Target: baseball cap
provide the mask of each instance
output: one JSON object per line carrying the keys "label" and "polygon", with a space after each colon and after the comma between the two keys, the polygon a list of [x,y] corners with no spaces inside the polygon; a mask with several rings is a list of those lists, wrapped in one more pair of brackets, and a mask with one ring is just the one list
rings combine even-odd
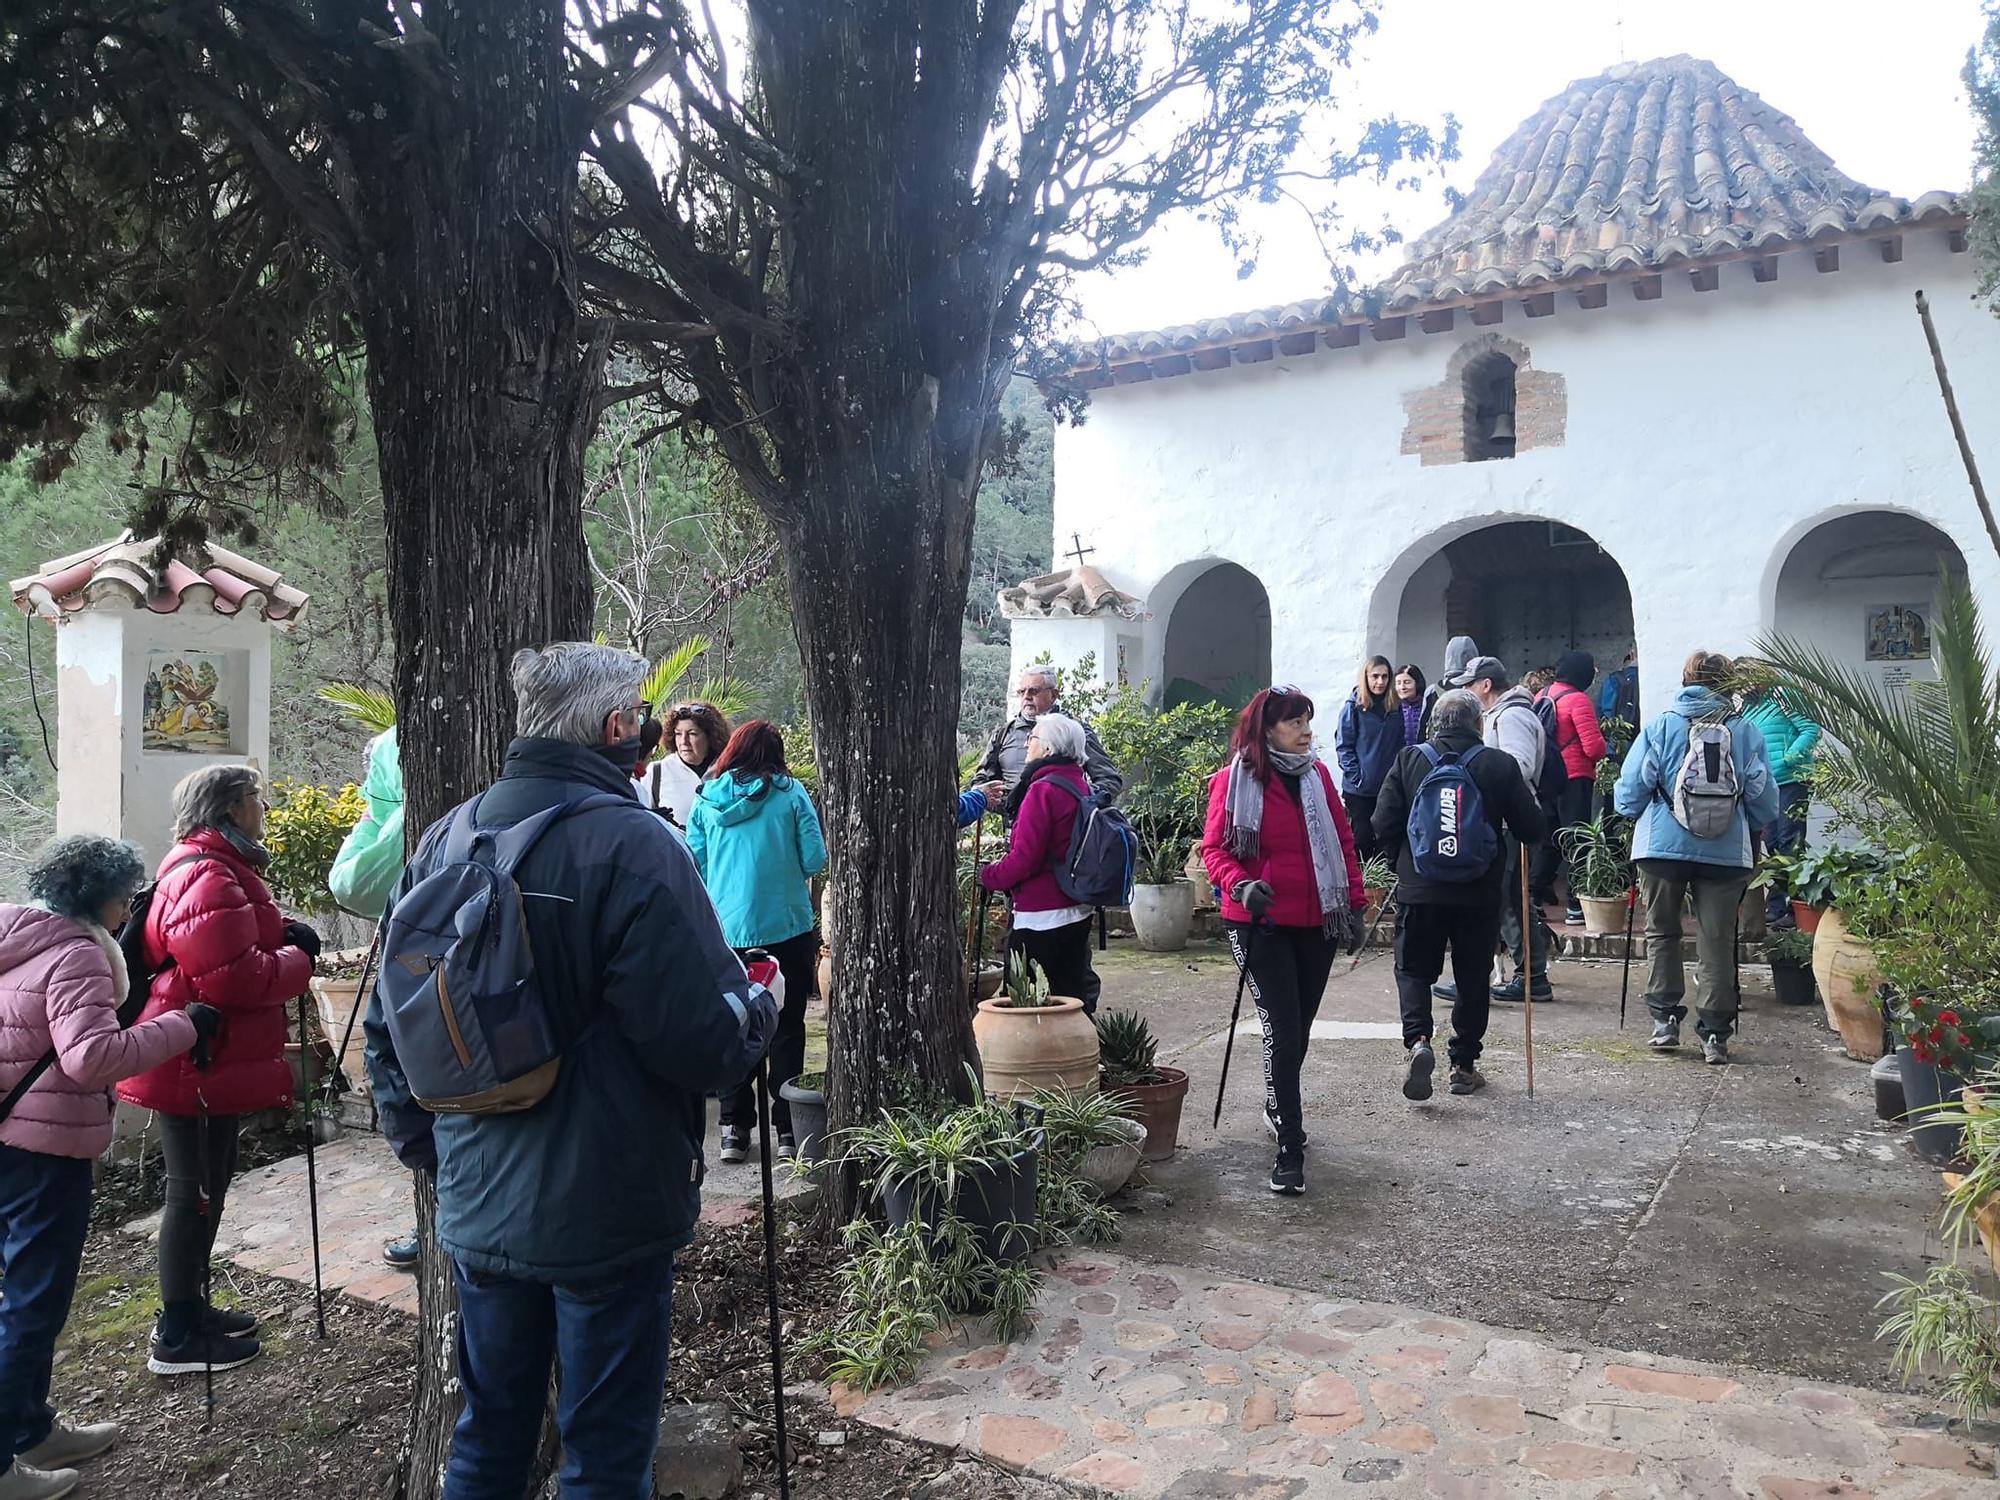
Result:
{"label": "baseball cap", "polygon": [[1470,661],[1454,685],[1465,686],[1482,679],[1490,679],[1499,684],[1509,684],[1512,680],[1504,663],[1494,656],[1479,656]]}

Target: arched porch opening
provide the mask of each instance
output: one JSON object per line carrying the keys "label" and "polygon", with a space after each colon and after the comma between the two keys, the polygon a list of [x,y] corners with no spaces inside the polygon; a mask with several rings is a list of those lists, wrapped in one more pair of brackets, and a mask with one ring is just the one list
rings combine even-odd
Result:
{"label": "arched porch opening", "polygon": [[1172,604],[1167,621],[1158,689],[1163,706],[1213,699],[1238,708],[1270,681],[1272,667],[1272,619],[1269,595],[1255,575],[1234,562],[1217,561],[1189,579]]}
{"label": "arched porch opening", "polygon": [[1770,615],[1772,633],[1810,643],[1839,663],[1891,684],[1932,676],[1930,631],[1941,572],[1963,577],[1967,564],[1952,537],[1915,514],[1876,508],[1845,513],[1814,525],[1792,543],[1779,562]]}

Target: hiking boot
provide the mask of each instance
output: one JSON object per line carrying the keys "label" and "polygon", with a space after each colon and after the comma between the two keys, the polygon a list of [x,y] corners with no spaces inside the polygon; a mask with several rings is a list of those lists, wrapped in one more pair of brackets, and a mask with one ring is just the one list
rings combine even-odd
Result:
{"label": "hiking boot", "polygon": [[382,1258],[386,1264],[398,1270],[415,1271],[418,1267],[420,1259],[420,1247],[418,1235],[414,1231],[406,1237],[383,1243]]}
{"label": "hiking boot", "polygon": [[[1267,1132],[1274,1143],[1280,1140],[1281,1134],[1278,1118],[1267,1105],[1261,1113]],[[1299,1134],[1299,1144],[1302,1151],[1309,1143],[1308,1138],[1302,1129]]]}
{"label": "hiking boot", "polygon": [[774,1152],[774,1158],[779,1161],[790,1161],[796,1156],[796,1145],[794,1136],[788,1132],[779,1132],[776,1137]]}
{"label": "hiking boot", "polygon": [[1649,1042],[1649,1047],[1660,1050],[1671,1050],[1679,1047],[1681,1040],[1681,1029],[1679,1020],[1669,1019],[1656,1020]]}
{"label": "hiking boot", "polygon": [[10,1468],[0,1476],[0,1500],[57,1500],[72,1493],[80,1481],[80,1475],[73,1469],[46,1471],[30,1464],[17,1457]]}
{"label": "hiking boot", "polygon": [[[1492,989],[1490,998],[1497,1003],[1524,1003],[1525,989],[1521,976],[1516,977]],[[1545,976],[1535,982],[1532,988],[1532,1000],[1536,1003],[1552,1003],[1554,998],[1552,986]]]}
{"label": "hiking boot", "polygon": [[237,1338],[245,1337],[255,1332],[259,1321],[249,1313],[234,1309],[204,1306],[199,1314],[199,1326],[210,1333]]}
{"label": "hiking boot", "polygon": [[172,1344],[165,1342],[156,1331],[151,1343],[147,1368],[155,1375],[175,1376],[227,1370],[246,1364],[258,1357],[261,1348],[256,1340],[212,1333],[197,1327],[184,1338]]}
{"label": "hiking boot", "polygon": [[748,1148],[748,1132],[731,1124],[722,1127],[719,1157],[721,1162],[729,1164],[743,1163],[747,1160]]}
{"label": "hiking boot", "polygon": [[1420,1102],[1432,1098],[1432,1078],[1436,1059],[1430,1040],[1419,1038],[1410,1049],[1406,1074],[1401,1093],[1408,1100]]}
{"label": "hiking boot", "polygon": [[1703,1040],[1703,1060],[1707,1065],[1726,1065],[1730,1061],[1727,1038],[1720,1036],[1710,1036]]}
{"label": "hiking boot", "polygon": [[1300,1196],[1306,1191],[1303,1167],[1303,1147],[1281,1147],[1278,1152],[1269,1183],[1270,1190],[1274,1193],[1286,1196]]}
{"label": "hiking boot", "polygon": [[110,1421],[73,1427],[58,1415],[48,1436],[42,1442],[17,1454],[17,1462],[24,1461],[34,1468],[49,1471],[62,1470],[108,1451],[122,1434],[119,1425]]}
{"label": "hiking boot", "polygon": [[1455,1003],[1458,998],[1458,991],[1454,982],[1443,982],[1432,985],[1432,995],[1437,999]]}
{"label": "hiking boot", "polygon": [[1449,1075],[1449,1093],[1456,1095],[1469,1095],[1484,1087],[1487,1081],[1475,1067],[1468,1065],[1452,1065]]}

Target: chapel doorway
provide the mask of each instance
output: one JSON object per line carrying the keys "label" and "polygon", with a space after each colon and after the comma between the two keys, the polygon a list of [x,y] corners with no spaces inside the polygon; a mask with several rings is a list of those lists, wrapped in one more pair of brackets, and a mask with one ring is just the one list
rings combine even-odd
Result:
{"label": "chapel doorway", "polygon": [[1236,710],[1270,681],[1272,666],[1272,617],[1268,593],[1255,575],[1239,565],[1225,561],[1212,564],[1188,581],[1173,604],[1167,621],[1161,677],[1161,703],[1168,708],[1184,702],[1216,700]]}
{"label": "chapel doorway", "polygon": [[1778,574],[1770,618],[1772,633],[1814,646],[1836,663],[1889,686],[1933,676],[1931,630],[1941,572],[1964,577],[1966,560],[1950,536],[1922,519],[1899,512],[1876,510],[1850,513],[1822,522],[1799,538],[1786,553]]}

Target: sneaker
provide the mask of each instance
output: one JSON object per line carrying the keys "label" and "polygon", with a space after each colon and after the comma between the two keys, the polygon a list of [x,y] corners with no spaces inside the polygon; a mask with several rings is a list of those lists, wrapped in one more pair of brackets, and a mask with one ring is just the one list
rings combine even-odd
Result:
{"label": "sneaker", "polygon": [[1408,1100],[1420,1102],[1432,1098],[1432,1077],[1436,1060],[1432,1046],[1427,1039],[1420,1039],[1410,1048],[1406,1076],[1402,1086],[1402,1095]]}
{"label": "sneaker", "polygon": [[418,1235],[414,1231],[406,1237],[383,1243],[382,1258],[387,1265],[398,1270],[415,1271],[418,1267],[420,1259],[420,1248]]}
{"label": "sneaker", "polygon": [[779,1132],[775,1139],[774,1158],[779,1161],[791,1161],[796,1155],[795,1137],[789,1132]]}
{"label": "sneaker", "polygon": [[1563,921],[1566,926],[1577,927],[1583,926],[1585,922],[1585,917],[1581,908],[1574,907],[1566,909]]}
{"label": "sneaker", "polygon": [[1727,1039],[1720,1036],[1710,1036],[1703,1040],[1703,1060],[1707,1065],[1727,1065],[1730,1060]]}
{"label": "sneaker", "polygon": [[[1491,990],[1491,1000],[1497,1003],[1524,1003],[1524,984],[1518,976]],[[1538,1004],[1552,1003],[1555,997],[1550,983],[1545,976],[1532,987],[1532,1000]]]}
{"label": "sneaker", "polygon": [[1783,912],[1775,915],[1767,915],[1767,930],[1774,932],[1783,932],[1797,930],[1797,921],[1788,906]]}
{"label": "sneaker", "polygon": [[1444,982],[1432,985],[1432,994],[1437,999],[1455,1003],[1458,998],[1458,993],[1455,983]]}
{"label": "sneaker", "polygon": [[111,1421],[73,1427],[58,1415],[49,1435],[40,1443],[19,1453],[16,1457],[37,1469],[56,1472],[103,1454],[117,1442],[122,1429]]}
{"label": "sneaker", "polygon": [[719,1158],[721,1162],[731,1164],[742,1163],[747,1160],[748,1148],[748,1132],[737,1127],[727,1125],[722,1128]]}
{"label": "sneaker", "polygon": [[1452,1065],[1449,1075],[1449,1093],[1456,1095],[1469,1095],[1484,1087],[1486,1083],[1484,1076],[1473,1066]]}
{"label": "sneaker", "polygon": [[1269,1182],[1270,1191],[1285,1196],[1301,1196],[1305,1190],[1302,1148],[1287,1148],[1280,1146]]}
{"label": "sneaker", "polygon": [[1649,1047],[1660,1050],[1671,1050],[1679,1047],[1681,1039],[1680,1021],[1671,1019],[1657,1020],[1648,1043]]}
{"label": "sneaker", "polygon": [[156,1331],[151,1343],[147,1368],[155,1375],[174,1376],[228,1370],[252,1362],[261,1351],[257,1340],[216,1334],[197,1327],[184,1338],[172,1344],[163,1341]]}
{"label": "sneaker", "polygon": [[[1261,1113],[1269,1137],[1275,1144],[1280,1138],[1279,1121],[1267,1105]],[[1310,1143],[1302,1129],[1299,1139],[1299,1143],[1302,1150]]]}
{"label": "sneaker", "polygon": [[80,1482],[80,1475],[73,1469],[45,1471],[18,1458],[0,1478],[0,1500],[57,1500],[72,1493]]}
{"label": "sneaker", "polygon": [[246,1312],[235,1309],[204,1306],[199,1315],[201,1327],[212,1334],[241,1338],[254,1333],[258,1325],[256,1317]]}

